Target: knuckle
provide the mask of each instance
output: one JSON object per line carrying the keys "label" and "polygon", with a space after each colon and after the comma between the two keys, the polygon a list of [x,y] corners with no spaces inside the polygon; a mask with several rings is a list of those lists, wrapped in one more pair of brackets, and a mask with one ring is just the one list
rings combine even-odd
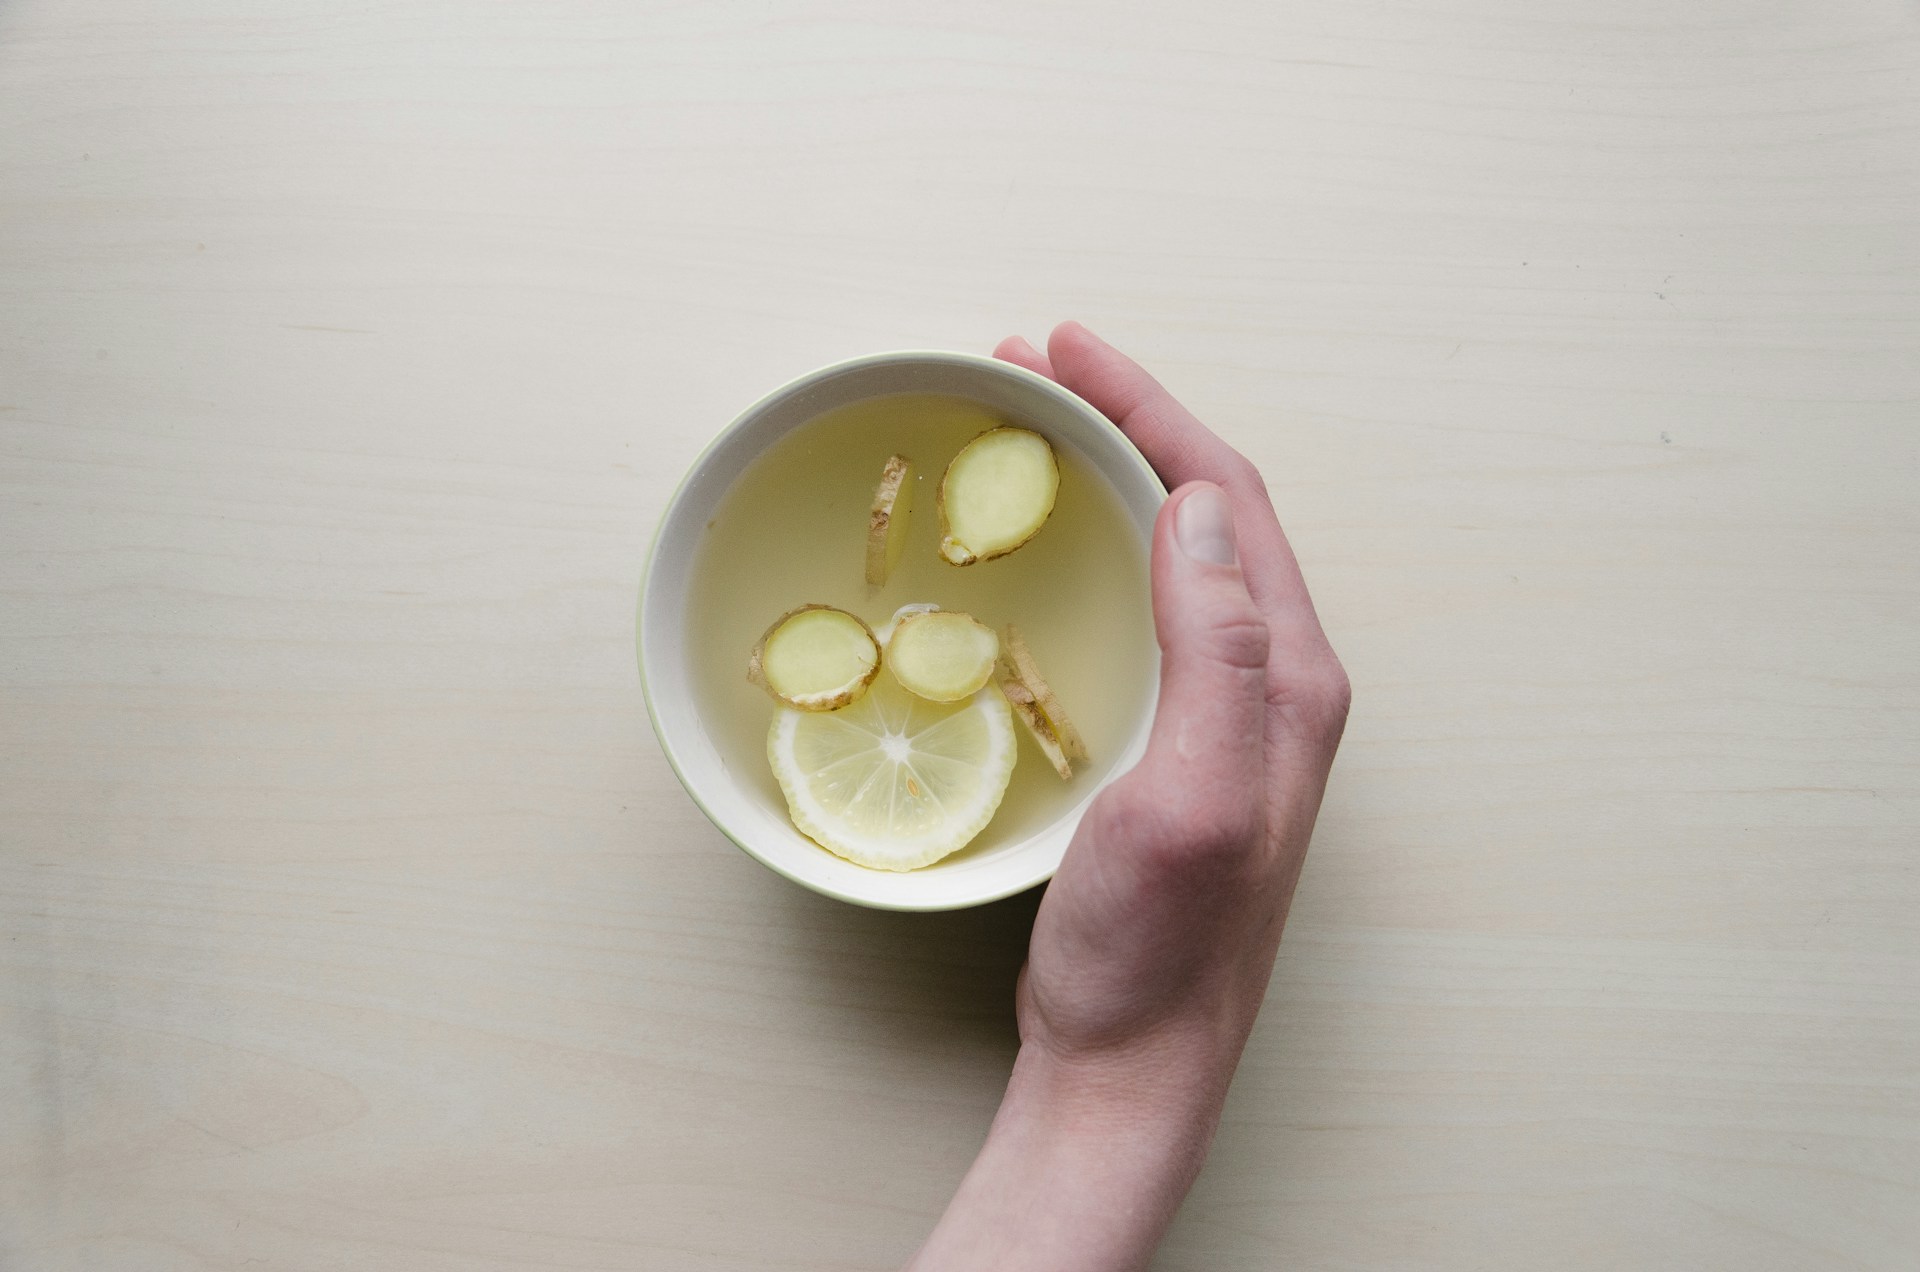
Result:
{"label": "knuckle", "polygon": [[1326,662],[1309,672],[1300,687],[1300,706],[1312,721],[1330,728],[1342,728],[1354,706],[1354,684],[1339,660],[1329,656]]}
{"label": "knuckle", "polygon": [[1327,718],[1344,722],[1350,713],[1352,701],[1352,688],[1350,678],[1336,657],[1317,674],[1313,700]]}
{"label": "knuckle", "polygon": [[1325,660],[1301,669],[1278,686],[1269,699],[1309,731],[1337,735],[1343,730],[1351,709],[1352,691],[1350,679],[1338,660],[1329,654]]}
{"label": "knuckle", "polygon": [[1271,644],[1269,624],[1249,600],[1238,599],[1215,603],[1199,616],[1207,634],[1207,650],[1215,660],[1237,669],[1262,670],[1267,666]]}
{"label": "knuckle", "polygon": [[1240,487],[1250,494],[1271,505],[1270,493],[1263,475],[1253,462],[1235,450],[1228,464],[1228,477],[1230,482]]}

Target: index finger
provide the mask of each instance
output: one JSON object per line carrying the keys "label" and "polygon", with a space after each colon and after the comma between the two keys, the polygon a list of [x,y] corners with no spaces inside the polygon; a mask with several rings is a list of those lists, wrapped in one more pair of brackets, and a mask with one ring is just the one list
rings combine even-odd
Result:
{"label": "index finger", "polygon": [[1300,569],[1256,467],[1202,424],[1142,367],[1076,322],[1057,326],[1048,341],[1048,360],[1056,380],[1110,417],[1139,449],[1170,489],[1198,479],[1224,488],[1233,504],[1243,566],[1251,595],[1272,628],[1277,643],[1297,652],[1301,641],[1325,642]]}

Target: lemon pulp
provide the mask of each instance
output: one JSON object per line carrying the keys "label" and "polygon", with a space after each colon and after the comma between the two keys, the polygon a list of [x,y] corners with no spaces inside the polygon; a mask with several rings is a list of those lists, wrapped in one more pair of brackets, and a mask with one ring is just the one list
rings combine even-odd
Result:
{"label": "lemon pulp", "polygon": [[829,713],[780,708],[768,732],[767,753],[796,827],[824,847],[864,867],[905,871],[930,864],[965,846],[986,826],[1000,803],[1012,775],[1017,749],[1010,708],[993,684],[956,703],[933,703],[910,694],[884,668],[861,700]]}

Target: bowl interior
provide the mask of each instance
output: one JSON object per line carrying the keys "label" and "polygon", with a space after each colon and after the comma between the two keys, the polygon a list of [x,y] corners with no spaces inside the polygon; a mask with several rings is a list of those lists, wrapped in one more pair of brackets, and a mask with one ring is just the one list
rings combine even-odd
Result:
{"label": "bowl interior", "polygon": [[[1165,490],[1143,458],[1114,426],[1085,402],[1044,378],[1005,363],[965,353],[919,352],[873,355],[823,369],[779,389],[744,412],[697,460],[664,512],[642,589],[639,624],[641,673],[655,730],[667,757],[690,794],[723,833],[764,864],[811,889],[858,904],[897,909],[945,909],[976,905],[1024,890],[1051,877],[1083,812],[1100,787],[1093,782],[1067,812],[1038,832],[985,853],[967,852],[913,872],[867,870],[825,851],[792,828],[783,804],[734,772],[742,757],[723,754],[699,712],[685,619],[702,530],[736,478],[778,437],[834,408],[874,397],[907,392],[963,396],[1040,430],[1057,446],[1071,449],[1117,493],[1144,549]],[[1145,707],[1107,778],[1130,769],[1144,748],[1159,668],[1145,665]]]}

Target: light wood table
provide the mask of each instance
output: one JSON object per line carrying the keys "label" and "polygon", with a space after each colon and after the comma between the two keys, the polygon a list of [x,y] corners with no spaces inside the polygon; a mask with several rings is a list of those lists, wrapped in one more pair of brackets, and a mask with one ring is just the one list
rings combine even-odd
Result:
{"label": "light wood table", "polygon": [[740,406],[790,376],[843,356],[904,345],[977,349],[1073,315],[1135,353],[1267,471],[1357,691],[1357,707],[1269,1000],[1209,1165],[1158,1262],[1160,1269],[1913,1269],[1920,1242],[1920,11],[1900,0],[1043,3],[487,4],[14,0],[0,7],[0,1256],[7,1272],[891,1268],[916,1245],[983,1135],[1014,1047],[1008,1001],[1034,899],[933,918],[865,912],[798,891],[731,849],[680,791],[650,736],[633,667],[633,593],[653,522],[682,467]]}

